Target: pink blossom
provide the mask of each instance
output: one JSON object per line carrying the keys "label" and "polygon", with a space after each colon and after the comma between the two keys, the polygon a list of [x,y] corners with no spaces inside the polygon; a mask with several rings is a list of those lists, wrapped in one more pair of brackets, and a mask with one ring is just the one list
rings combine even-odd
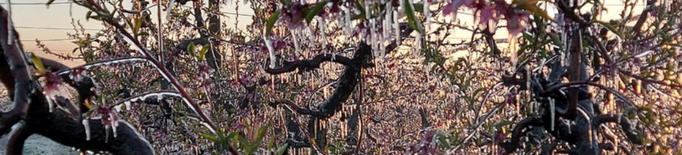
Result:
{"label": "pink blossom", "polygon": [[487,25],[487,22],[491,20],[496,23],[499,21],[499,12],[497,11],[495,6],[487,6],[480,10],[477,11],[481,14],[480,15],[479,24]]}
{"label": "pink blossom", "polygon": [[83,74],[85,70],[85,68],[81,67],[76,68],[72,69],[69,75],[69,78],[72,78],[70,79],[77,83],[81,81],[82,81],[83,77]]}
{"label": "pink blossom", "polygon": [[285,24],[286,22],[287,24],[290,29],[295,29],[304,27],[303,26],[303,8],[305,8],[305,7],[302,3],[298,2],[294,2],[287,8],[282,9],[282,13],[281,15],[284,20]]}
{"label": "pink blossom", "polygon": [[454,19],[456,19],[457,12],[460,7],[464,5],[469,7],[473,6],[476,1],[477,0],[453,0],[452,2],[447,4],[443,9],[443,15],[447,15],[452,14]]}
{"label": "pink blossom", "polygon": [[50,112],[53,110],[54,106],[54,101],[56,97],[59,93],[59,88],[61,85],[62,81],[61,77],[56,74],[52,72],[46,71],[44,75],[45,83],[43,87],[43,93],[46,97],[50,108]]}
{"label": "pink blossom", "polygon": [[509,34],[513,37],[517,36],[527,25],[529,21],[529,13],[525,12],[520,12],[522,13],[509,13],[504,16],[507,20],[507,27]]}

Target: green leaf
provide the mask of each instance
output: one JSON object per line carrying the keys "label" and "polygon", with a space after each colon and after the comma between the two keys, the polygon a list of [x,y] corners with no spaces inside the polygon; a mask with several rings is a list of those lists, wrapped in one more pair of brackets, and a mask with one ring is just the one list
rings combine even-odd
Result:
{"label": "green leaf", "polygon": [[550,36],[551,39],[554,44],[555,45],[556,45],[562,48],[564,47],[562,42],[557,35],[552,33],[549,33],[546,35]]}
{"label": "green leaf", "polygon": [[364,16],[366,15],[364,7],[362,3],[358,0],[357,0],[355,5],[356,5],[357,10],[361,12],[359,13],[361,14],[357,15],[357,18],[352,18],[355,19],[369,19],[369,17]]}
{"label": "green leaf", "polygon": [[137,17],[135,24],[133,26],[133,35],[137,36],[140,34],[138,34],[142,24],[142,19],[144,19],[144,17],[139,17],[138,19]]}
{"label": "green leaf", "polygon": [[619,36],[620,37],[622,37],[620,32],[619,32],[617,28],[612,25],[606,22],[602,21],[600,21],[596,20],[595,22],[600,24],[606,28],[610,31]]}
{"label": "green leaf", "polygon": [[284,145],[280,146],[277,150],[275,154],[278,155],[283,155],[286,151],[288,147],[288,145],[286,142]]}
{"label": "green leaf", "polygon": [[189,42],[191,43],[187,46],[187,50],[191,56],[196,56],[195,53],[195,46],[194,42]]}
{"label": "green leaf", "polygon": [[87,22],[92,16],[93,11],[92,13],[92,11],[88,11],[86,14],[86,18],[85,18]]}
{"label": "green leaf", "polygon": [[413,9],[414,7],[410,1],[408,0],[404,0],[405,2],[405,4],[410,4],[404,6],[405,12],[405,13],[407,16],[408,22],[409,24],[413,29],[418,31],[419,33],[424,34],[420,24],[419,25],[418,20],[416,17]]}
{"label": "green leaf", "polygon": [[436,134],[438,135],[437,137],[440,143],[441,143],[441,147],[443,147],[448,148],[452,146],[453,145],[449,143],[452,141],[449,141],[449,134],[445,132],[439,130]]}
{"label": "green leaf", "polygon": [[34,64],[40,72],[45,72],[45,69],[42,62],[41,61],[34,53],[31,53],[31,56]]}
{"label": "green leaf", "polygon": [[145,32],[141,32],[137,35],[140,36],[149,36],[149,33]]}
{"label": "green leaf", "polygon": [[418,12],[424,14],[424,10],[423,7],[424,9],[424,4],[420,2],[421,3],[413,3],[414,8],[415,12]]}
{"label": "green leaf", "polygon": [[267,146],[267,150],[271,150],[272,149],[274,145],[274,141],[275,139],[274,138],[270,138],[268,141]]}
{"label": "green leaf", "polygon": [[280,12],[280,10],[278,10],[275,12],[269,17],[267,22],[266,25],[265,29],[266,33],[265,34],[266,36],[270,35],[270,34],[275,23],[279,18]]}
{"label": "green leaf", "polygon": [[218,138],[212,135],[208,134],[201,134],[202,137],[215,142],[220,142],[222,141]]}
{"label": "green leaf", "polygon": [[324,6],[329,2],[327,1],[324,1],[317,3],[313,9],[309,11],[305,17],[306,22],[309,24],[314,17],[319,14],[319,12],[323,10]]}
{"label": "green leaf", "polygon": [[205,55],[209,49],[210,46],[203,46],[198,56],[197,57],[198,61],[202,61]]}
{"label": "green leaf", "polygon": [[259,145],[262,141],[267,131],[270,127],[272,124],[271,122],[267,122],[269,123],[265,126],[260,128],[259,129],[256,136],[255,143],[257,145]]}

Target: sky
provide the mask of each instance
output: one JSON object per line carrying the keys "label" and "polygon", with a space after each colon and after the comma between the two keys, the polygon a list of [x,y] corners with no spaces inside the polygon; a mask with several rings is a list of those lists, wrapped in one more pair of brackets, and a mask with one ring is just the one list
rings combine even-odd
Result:
{"label": "sky", "polygon": [[[14,24],[18,31],[25,50],[52,59],[57,59],[55,56],[45,55],[36,45],[35,39],[40,39],[51,51],[61,53],[70,53],[76,46],[70,42],[74,39],[69,39],[67,33],[75,33],[71,24],[72,20],[81,22],[87,32],[95,33],[103,27],[99,21],[91,20],[85,20],[86,9],[80,6],[73,4],[68,4],[69,0],[56,0],[53,4],[48,7],[45,4],[48,0],[14,0],[12,3],[12,16]],[[610,0],[606,3],[609,8],[608,16],[605,18],[615,18],[621,10],[622,5],[620,0]],[[228,14],[235,12],[234,7],[228,7],[222,6],[221,11],[229,13],[225,15],[233,18],[220,18],[225,22],[235,22],[234,14]],[[247,16],[240,16],[239,20],[240,25],[237,27],[244,27],[251,22],[251,18]],[[473,17],[464,13],[460,13],[458,19],[472,23]],[[248,15],[254,12],[247,6],[240,6],[239,13]],[[468,38],[471,32],[454,32],[458,35],[453,39]],[[58,60],[72,67],[83,62],[73,62]],[[156,6],[152,8],[152,17],[156,17]],[[7,0],[0,0],[3,7],[7,7]],[[497,36],[495,38],[506,38],[506,34]],[[189,7],[193,4],[189,3],[185,5]],[[245,5],[240,2],[239,5]],[[463,11],[467,13],[472,11]],[[226,24],[230,26],[234,24]],[[165,15],[165,12],[161,14]]]}
{"label": "sky", "polygon": [[[78,5],[67,3],[71,0],[56,0],[48,7],[44,4],[49,0],[12,0],[12,16],[15,27],[20,35],[20,39],[24,46],[24,50],[28,52],[33,52],[41,56],[57,60],[70,66],[74,66],[81,63],[80,61],[72,62],[60,60],[55,56],[44,54],[36,45],[35,39],[40,39],[51,51],[59,53],[70,53],[77,46],[70,42],[74,40],[68,37],[67,33],[76,33],[73,29],[72,20],[80,22],[86,30],[86,32],[94,33],[103,28],[101,22],[94,20],[86,20],[85,16],[88,10]],[[234,22],[236,14],[231,14],[235,12],[234,7],[224,7],[220,10],[226,13],[225,15],[232,18],[220,18],[226,22]],[[238,27],[244,27],[251,22],[251,17],[243,15],[239,17],[239,23]],[[248,6],[240,6],[239,14],[249,15],[254,13],[251,9],[247,10]],[[152,17],[156,17],[156,7],[151,7]],[[2,7],[7,8],[7,0],[0,0]],[[191,7],[191,2],[184,6]],[[228,24],[229,27],[234,24]],[[165,16],[165,12],[161,14]],[[245,5],[241,2],[240,5]],[[125,2],[130,3],[126,0]]]}

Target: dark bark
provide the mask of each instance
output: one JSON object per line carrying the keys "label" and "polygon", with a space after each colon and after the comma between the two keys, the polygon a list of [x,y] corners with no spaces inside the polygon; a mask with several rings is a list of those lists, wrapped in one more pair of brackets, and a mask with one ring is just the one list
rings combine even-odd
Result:
{"label": "dark bark", "polygon": [[346,57],[339,55],[326,54],[316,55],[313,59],[306,60],[292,61],[284,61],[283,67],[277,68],[266,68],[265,71],[270,74],[278,74],[296,71],[297,70],[300,72],[310,71],[319,68],[323,62],[334,62],[342,64],[345,66],[353,66],[352,60]]}
{"label": "dark bark", "polygon": [[[25,61],[26,57],[23,51],[21,43],[19,41],[19,36],[15,29],[9,27],[8,14],[4,8],[0,8],[0,44],[2,48],[2,52],[5,59],[3,59],[5,64],[1,65],[2,69],[0,69],[3,83],[8,89],[11,94],[9,94],[12,100],[12,107],[9,111],[0,113],[0,134],[5,135],[15,123],[19,122],[23,116],[27,113],[29,102],[28,94],[37,92],[33,89],[36,85],[31,80],[28,67]],[[10,39],[9,35],[10,30],[12,30],[12,35]]]}
{"label": "dark bark", "polygon": [[[73,118],[62,111],[56,111],[51,113],[47,110],[46,103],[32,105],[31,110],[31,114],[26,118],[27,122],[27,126],[39,134],[49,138],[61,144],[77,148],[81,150],[88,150],[96,152],[106,151],[115,154],[144,154],[153,155],[154,151],[148,141],[143,138],[130,124],[120,121],[117,127],[117,133],[115,138],[112,129],[106,129],[100,119],[92,119],[88,121],[90,136],[90,140],[86,140],[86,130],[82,122],[78,119]],[[34,95],[34,98],[41,98],[41,95]]]}
{"label": "dark bark", "polygon": [[[220,0],[209,0],[209,7],[212,12],[208,14],[209,22],[209,34],[213,36],[217,36],[217,38],[220,38],[220,20],[218,16],[220,9],[219,11],[219,6]],[[209,66],[217,70],[219,70],[220,65],[222,61],[221,56],[219,52],[220,42],[216,39],[211,39],[211,47],[206,56],[205,56]]]}
{"label": "dark bark", "polygon": [[[290,101],[287,102],[277,101],[270,104],[275,105],[284,103],[294,108],[294,110],[302,114],[310,115],[316,118],[322,119],[326,119],[331,117],[343,107],[342,103],[348,100],[348,99],[358,84],[358,82],[362,68],[372,67],[372,48],[364,42],[360,42],[357,46],[353,57],[350,59],[343,57],[336,56],[332,61],[332,57],[327,54],[320,54],[309,60],[284,61],[284,66],[277,68],[266,68],[265,71],[271,74],[280,74],[295,71],[297,68],[300,71],[309,71],[319,67],[321,63],[328,61],[338,62],[339,63],[344,64],[345,68],[342,73],[342,75],[337,80],[337,86],[332,95],[317,106],[316,109],[310,109],[300,108]],[[406,23],[402,23],[400,35],[404,38],[414,31]],[[387,54],[389,53],[399,46],[394,41],[386,47]],[[277,60],[269,60],[273,62]]]}
{"label": "dark bark", "polygon": [[[7,146],[9,154],[21,154],[23,144],[27,137],[34,133],[42,135],[62,144],[84,150],[103,151],[107,151],[116,154],[155,154],[149,143],[142,137],[130,126],[123,121],[118,127],[117,137],[115,139],[110,129],[106,131],[100,120],[88,120],[90,125],[91,139],[86,141],[85,129],[80,120],[72,117],[63,111],[57,110],[50,112],[46,98],[42,93],[42,89],[37,82],[32,80],[29,70],[27,62],[31,62],[22,51],[18,34],[14,30],[12,38],[7,37],[9,33],[7,13],[4,8],[0,8],[0,44],[2,47],[2,55],[0,61],[0,78],[3,83],[10,91],[13,101],[13,109],[0,114],[0,134],[4,135],[8,133],[12,126],[16,125],[10,136]],[[51,71],[67,68],[62,64],[50,60],[42,59]],[[78,83],[71,81],[68,77],[63,80],[78,89],[80,87],[89,87],[88,83]],[[81,89],[78,93],[85,93]],[[8,44],[9,40],[12,44]]]}
{"label": "dark bark", "polygon": [[33,132],[28,128],[27,127],[24,122],[19,122],[16,126],[10,133],[6,148],[6,154],[14,154],[18,155],[19,154],[23,154],[23,148],[25,141],[29,136],[33,134]]}
{"label": "dark bark", "polygon": [[642,135],[637,131],[636,130],[630,120],[626,117],[621,115],[610,114],[606,114],[604,115],[599,115],[594,117],[592,122],[595,127],[600,125],[604,123],[618,123],[622,128],[622,129],[626,136],[632,143],[640,145],[643,144]]}

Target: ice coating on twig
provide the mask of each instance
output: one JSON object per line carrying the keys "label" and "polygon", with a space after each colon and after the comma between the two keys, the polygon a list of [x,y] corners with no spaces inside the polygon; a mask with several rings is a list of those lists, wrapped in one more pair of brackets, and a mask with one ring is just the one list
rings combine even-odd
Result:
{"label": "ice coating on twig", "polygon": [[276,66],[275,60],[276,60],[273,46],[271,42],[267,37],[268,36],[264,36],[263,39],[265,43],[269,53],[270,61],[269,68],[275,68]]}

